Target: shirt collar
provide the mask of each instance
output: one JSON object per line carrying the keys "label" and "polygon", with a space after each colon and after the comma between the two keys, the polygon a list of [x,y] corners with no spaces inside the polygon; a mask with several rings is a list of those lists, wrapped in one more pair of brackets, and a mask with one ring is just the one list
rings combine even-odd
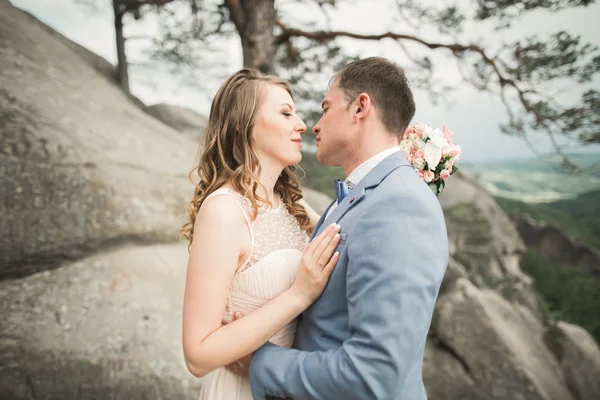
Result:
{"label": "shirt collar", "polygon": [[382,161],[390,155],[395,153],[400,150],[400,146],[394,146],[383,151],[370,158],[361,164],[353,170],[347,178],[346,181],[355,186],[374,168]]}

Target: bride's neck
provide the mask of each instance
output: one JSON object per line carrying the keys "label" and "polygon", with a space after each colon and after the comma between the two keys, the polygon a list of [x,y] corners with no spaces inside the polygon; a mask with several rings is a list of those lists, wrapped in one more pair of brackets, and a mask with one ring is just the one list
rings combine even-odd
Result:
{"label": "bride's neck", "polygon": [[259,176],[259,182],[263,185],[258,187],[257,194],[260,196],[269,200],[269,201],[273,206],[277,206],[279,201],[274,189],[277,181],[282,172],[283,171],[281,167],[270,166],[266,165],[267,166],[261,166],[261,172]]}

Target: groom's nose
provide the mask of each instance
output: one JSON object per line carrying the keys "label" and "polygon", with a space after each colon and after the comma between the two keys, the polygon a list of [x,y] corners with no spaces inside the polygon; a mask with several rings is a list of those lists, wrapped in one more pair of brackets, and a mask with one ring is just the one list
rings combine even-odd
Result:
{"label": "groom's nose", "polygon": [[312,129],[312,132],[316,135],[318,135],[320,132],[320,127],[318,122]]}

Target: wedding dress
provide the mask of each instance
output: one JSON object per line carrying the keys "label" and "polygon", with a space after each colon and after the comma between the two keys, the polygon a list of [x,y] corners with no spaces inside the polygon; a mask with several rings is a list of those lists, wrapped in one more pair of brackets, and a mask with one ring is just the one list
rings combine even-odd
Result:
{"label": "wedding dress", "polygon": [[[227,324],[232,321],[234,312],[239,311],[246,315],[257,309],[291,287],[295,279],[296,270],[308,240],[308,235],[300,227],[295,217],[290,214],[281,199],[277,208],[260,212],[253,222],[250,217],[250,201],[246,198],[230,189],[221,188],[209,195],[205,201],[213,196],[226,195],[234,196],[244,213],[252,241],[251,255],[237,271],[231,284],[222,321]],[[249,377],[241,377],[223,367],[209,373],[204,379],[199,400],[252,400]],[[292,347],[296,329],[295,321],[281,328],[269,341],[279,346]]]}

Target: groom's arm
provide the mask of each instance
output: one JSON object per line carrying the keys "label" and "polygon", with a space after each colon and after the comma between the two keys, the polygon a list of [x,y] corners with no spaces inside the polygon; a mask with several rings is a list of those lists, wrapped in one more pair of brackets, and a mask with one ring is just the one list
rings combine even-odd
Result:
{"label": "groom's arm", "polygon": [[428,205],[419,204],[416,198],[404,199],[396,198],[375,204],[361,217],[352,235],[348,235],[347,299],[348,303],[350,337],[338,349],[322,352],[307,352],[279,347],[268,343],[255,352],[250,368],[250,379],[254,399],[263,399],[267,395],[297,399],[359,399],[388,398],[404,381],[413,366],[420,361],[419,356],[424,345],[435,301],[447,260],[446,233],[440,213],[433,212]]}

